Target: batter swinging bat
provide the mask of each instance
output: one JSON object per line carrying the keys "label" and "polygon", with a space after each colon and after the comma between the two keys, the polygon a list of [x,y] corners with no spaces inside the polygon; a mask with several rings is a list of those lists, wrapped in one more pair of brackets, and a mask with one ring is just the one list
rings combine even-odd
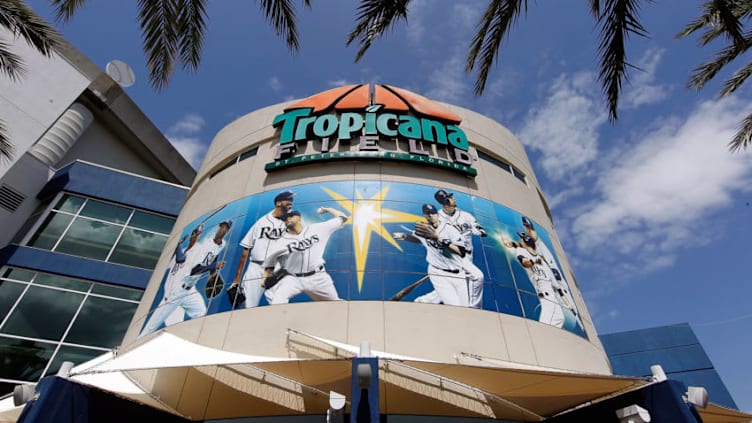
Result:
{"label": "batter swinging bat", "polygon": [[400,301],[411,292],[420,285],[424,282],[429,279],[428,275],[421,277],[420,279],[404,288],[395,294],[390,298],[390,301]]}
{"label": "batter swinging bat", "polygon": [[[196,225],[193,227],[198,227],[202,225],[217,214],[227,206],[223,205],[215,210],[206,217],[200,222]],[[189,235],[185,235],[184,237],[180,239],[179,244],[181,244],[187,239]]]}

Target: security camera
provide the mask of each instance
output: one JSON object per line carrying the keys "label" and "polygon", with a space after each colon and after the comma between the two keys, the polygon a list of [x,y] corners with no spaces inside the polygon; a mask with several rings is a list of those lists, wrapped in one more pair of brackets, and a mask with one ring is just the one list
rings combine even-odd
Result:
{"label": "security camera", "polygon": [[620,423],[647,423],[651,422],[651,417],[649,411],[635,404],[626,407],[621,409],[616,410],[616,414],[618,419]]}
{"label": "security camera", "polygon": [[707,405],[708,401],[708,397],[707,390],[703,387],[689,386],[687,391],[685,395],[685,401],[699,407],[704,409]]}

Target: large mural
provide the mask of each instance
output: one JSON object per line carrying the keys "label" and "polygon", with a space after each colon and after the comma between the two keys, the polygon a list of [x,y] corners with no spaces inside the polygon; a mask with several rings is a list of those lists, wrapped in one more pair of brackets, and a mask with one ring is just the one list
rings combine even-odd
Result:
{"label": "large mural", "polygon": [[164,275],[159,290],[142,329],[141,336],[185,320],[237,309],[299,302],[349,300],[401,301],[481,309],[528,318],[586,336],[569,284],[552,249],[549,234],[526,216],[488,200],[439,187],[392,182],[368,181],[342,181],[328,183],[296,185],[283,190],[265,192],[234,201],[208,213],[186,227],[167,267],[156,269]]}

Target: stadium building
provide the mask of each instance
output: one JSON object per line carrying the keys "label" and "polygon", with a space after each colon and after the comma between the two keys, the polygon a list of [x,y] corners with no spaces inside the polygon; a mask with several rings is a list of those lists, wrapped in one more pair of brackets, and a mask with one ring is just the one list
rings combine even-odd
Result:
{"label": "stadium building", "polygon": [[[684,386],[699,379],[665,377],[698,369],[714,376],[710,362],[673,360],[671,342],[638,344],[633,334],[615,335],[602,345],[553,226],[552,217],[522,144],[505,127],[473,111],[431,100],[389,84],[354,84],[254,111],[229,124],[216,135],[197,175],[110,78],[70,48],[53,60],[68,79],[35,86],[39,95],[4,98],[3,109],[12,107],[41,123],[13,132],[18,158],[2,171],[3,188],[20,194],[17,208],[2,216],[16,228],[4,243],[0,333],[3,387],[40,381],[15,390],[16,407],[0,408],[0,421],[131,421],[139,417],[170,421],[338,421],[509,421],[651,421],[744,422],[752,416],[704,402],[703,390]],[[609,354],[636,369],[632,376],[620,375]],[[695,337],[686,327],[664,329],[685,341]],[[38,168],[45,172],[33,186],[18,183]],[[656,357],[675,367],[649,369]],[[53,156],[46,152],[63,143],[68,147]],[[698,343],[686,356],[704,355]],[[71,92],[54,93],[60,85]]]}

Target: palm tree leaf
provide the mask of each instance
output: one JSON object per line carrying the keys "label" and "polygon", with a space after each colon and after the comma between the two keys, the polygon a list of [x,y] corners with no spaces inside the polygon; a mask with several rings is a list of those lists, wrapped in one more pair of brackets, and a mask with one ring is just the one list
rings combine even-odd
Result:
{"label": "palm tree leaf", "polygon": [[515,24],[521,13],[527,12],[527,0],[491,0],[477,27],[478,29],[470,44],[468,56],[466,60],[466,71],[471,71],[477,67],[478,71],[474,89],[475,95],[482,95],[491,69],[497,60],[500,47],[510,28]]}
{"label": "palm tree leaf", "polygon": [[0,3],[0,25],[10,30],[16,36],[22,38],[29,44],[42,54],[49,57],[52,52],[57,46],[63,42],[62,36],[42,18],[38,16],[20,0],[2,0]]}
{"label": "palm tree leaf", "polygon": [[638,12],[641,0],[605,0],[604,8],[598,19],[601,26],[599,48],[600,66],[599,77],[609,110],[609,120],[613,122],[618,119],[618,103],[623,81],[628,79],[627,70],[636,67],[629,64],[626,59],[625,41],[631,33],[640,36],[648,36],[647,32],[638,19]]}
{"label": "palm tree leaf", "polygon": [[750,13],[750,8],[749,1],[729,0],[708,0],[702,6],[703,11],[700,16],[685,26],[676,36],[676,38],[683,38],[703,28],[707,29],[700,37],[698,41],[700,45],[706,45],[721,35],[725,34],[734,44],[741,45],[744,43],[744,37],[742,31],[741,17]]}
{"label": "palm tree leaf", "polygon": [[590,10],[591,8],[591,14],[597,19],[600,15],[600,0],[589,0]]}
{"label": "palm tree leaf", "polygon": [[738,46],[735,44],[725,47],[716,54],[714,60],[703,64],[695,68],[687,84],[688,88],[700,89],[718,73],[723,67],[748,50],[752,45],[752,37],[747,37],[743,46]]}
{"label": "palm tree leaf", "polygon": [[752,114],[750,114],[742,121],[738,130],[733,139],[729,142],[728,146],[730,151],[734,152],[739,151],[748,147],[752,142]]}
{"label": "palm tree leaf", "polygon": [[206,21],[205,0],[180,0],[177,8],[178,12],[178,30],[180,59],[183,64],[193,70],[198,68],[200,61],[206,27]]}
{"label": "palm tree leaf", "polygon": [[[271,23],[275,31],[279,36],[284,38],[287,44],[287,48],[296,53],[299,49],[299,43],[296,20],[295,9],[292,0],[260,0],[260,7],[268,22]],[[306,6],[310,6],[309,0],[305,1]]]}
{"label": "palm tree leaf", "polygon": [[0,118],[0,162],[7,162],[14,156],[15,148],[13,144],[10,140],[4,123]]}
{"label": "palm tree leaf", "polygon": [[721,97],[727,96],[737,90],[746,80],[752,73],[752,63],[750,63],[745,66],[734,73],[734,75],[725,82],[720,94]]}
{"label": "palm tree leaf", "polygon": [[177,24],[177,3],[173,0],[138,0],[139,22],[142,32],[145,53],[147,57],[147,65],[150,71],[149,79],[152,86],[158,90],[165,89],[172,73],[177,56],[178,47]]}
{"label": "palm tree leaf", "polygon": [[0,72],[8,75],[11,80],[16,81],[21,77],[25,70],[22,62],[21,57],[10,51],[10,45],[0,40]]}
{"label": "palm tree leaf", "polygon": [[69,22],[77,11],[85,5],[86,0],[49,0],[54,9],[56,9],[56,21]]}
{"label": "palm tree leaf", "polygon": [[346,43],[347,47],[352,44],[357,38],[360,48],[356,54],[355,62],[359,62],[375,39],[380,37],[398,21],[401,19],[407,22],[408,14],[408,6],[411,0],[361,0],[360,4],[357,9],[356,22],[356,27],[349,33]]}

